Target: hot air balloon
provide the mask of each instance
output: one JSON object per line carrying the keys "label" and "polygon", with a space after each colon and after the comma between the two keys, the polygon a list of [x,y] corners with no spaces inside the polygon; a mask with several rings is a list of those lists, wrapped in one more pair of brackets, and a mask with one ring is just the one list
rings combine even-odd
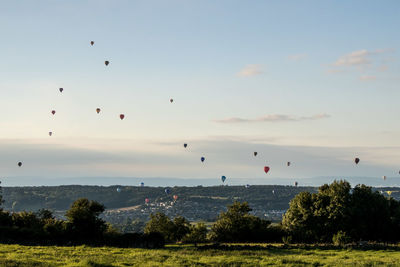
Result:
{"label": "hot air balloon", "polygon": [[59,88],[59,91],[62,93],[64,89],[63,88]]}
{"label": "hot air balloon", "polygon": [[205,158],[203,157],[201,157],[201,162],[204,162],[205,160]]}
{"label": "hot air balloon", "polygon": [[270,167],[266,166],[264,168],[265,173],[268,173],[270,169]]}
{"label": "hot air balloon", "polygon": [[354,160],[357,165],[360,161],[360,159],[359,158],[355,158],[355,160]]}
{"label": "hot air balloon", "polygon": [[245,188],[249,188],[250,186],[251,185],[247,184],[246,183]]}
{"label": "hot air balloon", "polygon": [[96,110],[97,114],[99,114],[101,110],[102,109],[98,108]]}
{"label": "hot air balloon", "polygon": [[52,136],[53,133],[51,132],[49,132],[49,136]]}
{"label": "hot air balloon", "polygon": [[178,198],[178,195],[174,195],[173,198],[175,202]]}
{"label": "hot air balloon", "polygon": [[221,179],[223,183],[225,182],[226,178],[226,176],[222,176]]}
{"label": "hot air balloon", "polygon": [[92,41],[90,43],[92,47],[94,45],[94,41]]}
{"label": "hot air balloon", "polygon": [[185,143],[183,144],[184,148],[187,148],[187,144]]}
{"label": "hot air balloon", "polygon": [[53,110],[51,112],[54,116],[56,112],[57,111]]}
{"label": "hot air balloon", "polygon": [[393,192],[394,191],[386,191],[386,192],[389,196],[390,197]]}
{"label": "hot air balloon", "polygon": [[149,202],[149,198],[146,198],[145,201],[146,204],[150,203]]}
{"label": "hot air balloon", "polygon": [[296,180],[294,183],[295,184],[293,185],[297,187],[298,186],[298,182]]}
{"label": "hot air balloon", "polygon": [[165,192],[167,195],[170,193],[170,189],[168,188],[167,189],[166,187]]}
{"label": "hot air balloon", "polygon": [[109,61],[106,61],[104,62],[107,67],[109,65]]}
{"label": "hot air balloon", "polygon": [[387,177],[386,176],[382,176],[383,180],[386,180]]}
{"label": "hot air balloon", "polygon": [[140,185],[142,187],[144,187],[144,182],[141,182]]}
{"label": "hot air balloon", "polygon": [[257,156],[258,152],[254,152],[254,154],[253,152],[254,156]]}
{"label": "hot air balloon", "polygon": [[291,162],[287,162],[287,163],[288,168],[291,164]]}
{"label": "hot air balloon", "polygon": [[170,103],[174,103],[172,102],[174,101],[171,97],[170,102]]}
{"label": "hot air balloon", "polygon": [[123,120],[125,116],[124,114],[120,114],[120,119]]}
{"label": "hot air balloon", "polygon": [[18,162],[18,166],[21,167],[22,166],[22,162]]}
{"label": "hot air balloon", "polygon": [[116,189],[118,193],[122,191],[120,190],[122,189],[118,188]]}
{"label": "hot air balloon", "polygon": [[272,190],[272,193],[275,194],[275,192],[276,191]]}

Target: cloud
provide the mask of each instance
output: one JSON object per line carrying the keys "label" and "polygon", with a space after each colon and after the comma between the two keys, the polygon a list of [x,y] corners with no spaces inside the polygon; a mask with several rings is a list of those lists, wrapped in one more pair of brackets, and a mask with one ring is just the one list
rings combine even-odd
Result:
{"label": "cloud", "polygon": [[364,49],[365,50],[361,50],[355,51],[340,57],[332,64],[335,66],[348,66],[363,65],[367,65],[371,64],[371,60],[367,57],[372,53],[368,51]]}
{"label": "cloud", "polygon": [[316,120],[322,119],[331,117],[330,116],[330,115],[324,113],[322,114],[318,114],[311,116],[304,116],[300,117],[288,115],[278,114],[269,114],[258,118],[250,119],[249,119],[234,117],[224,119],[214,120],[214,122],[221,123],[242,123],[247,122],[245,123],[256,122],[282,122],[295,121]]}
{"label": "cloud", "polygon": [[246,77],[254,76],[259,75],[264,73],[262,66],[263,65],[257,64],[247,64],[238,74],[239,76]]}
{"label": "cloud", "polygon": [[290,55],[289,54],[288,59],[295,61],[300,61],[304,59],[309,55],[305,54],[296,54],[294,55]]}
{"label": "cloud", "polygon": [[360,76],[360,80],[365,81],[371,81],[376,80],[376,76],[368,75],[362,75],[364,76]]}

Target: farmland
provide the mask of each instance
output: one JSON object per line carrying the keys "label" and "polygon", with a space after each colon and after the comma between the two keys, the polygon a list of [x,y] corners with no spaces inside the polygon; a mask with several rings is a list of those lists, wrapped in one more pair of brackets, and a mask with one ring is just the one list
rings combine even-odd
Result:
{"label": "farmland", "polygon": [[400,248],[396,246],[375,249],[343,248],[337,248],[318,246],[305,247],[299,246],[287,246],[280,244],[243,244],[241,245],[226,245],[218,248],[210,246],[199,247],[178,245],[170,245],[162,249],[149,250],[143,249],[99,247],[91,247],[83,246],[73,247],[0,245],[0,266],[161,266],[286,266],[400,266]]}

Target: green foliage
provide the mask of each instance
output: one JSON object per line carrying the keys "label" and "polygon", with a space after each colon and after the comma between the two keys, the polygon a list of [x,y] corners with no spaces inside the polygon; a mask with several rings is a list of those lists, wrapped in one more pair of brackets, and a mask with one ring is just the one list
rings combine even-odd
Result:
{"label": "green foliage", "polygon": [[347,244],[351,242],[351,238],[346,234],[346,232],[339,230],[334,236],[333,234],[332,240],[333,244],[337,246],[342,246]]}
{"label": "green foliage", "polygon": [[199,243],[203,243],[207,242],[207,235],[208,231],[206,226],[204,223],[200,222],[195,225],[191,225],[190,230],[190,232],[184,237],[182,241],[185,243],[192,243],[196,244]]}
{"label": "green foliage", "polygon": [[270,225],[270,221],[263,220],[255,216],[248,214],[251,210],[247,202],[242,203],[235,201],[232,205],[228,206],[227,212],[222,212],[217,220],[212,227],[210,235],[211,240],[219,242],[237,242],[260,241],[268,240],[268,226]]}
{"label": "green foliage", "polygon": [[106,229],[106,223],[98,216],[105,210],[105,206],[95,201],[90,201],[86,198],[82,198],[77,200],[72,204],[70,209],[66,212],[66,216],[68,220],[68,227],[72,234],[77,238],[83,239],[88,238],[100,238]]}
{"label": "green foliage", "polygon": [[158,213],[150,215],[151,219],[147,223],[143,232],[147,234],[152,233],[158,233],[162,234],[166,242],[174,242],[181,241],[184,236],[190,232],[190,223],[184,217],[178,216],[172,221],[169,217],[162,213]]}
{"label": "green foliage", "polygon": [[377,241],[384,240],[388,241],[393,240],[399,240],[400,234],[400,206],[399,202],[392,199],[387,199],[382,195],[377,192],[373,192],[371,187],[363,185],[357,185],[352,191],[349,183],[345,181],[334,181],[332,184],[320,186],[318,193],[313,194],[306,192],[300,193],[291,200],[289,208],[283,217],[282,224],[285,230],[291,234],[296,241],[305,242],[331,242],[334,235],[344,232],[349,240],[364,240]]}

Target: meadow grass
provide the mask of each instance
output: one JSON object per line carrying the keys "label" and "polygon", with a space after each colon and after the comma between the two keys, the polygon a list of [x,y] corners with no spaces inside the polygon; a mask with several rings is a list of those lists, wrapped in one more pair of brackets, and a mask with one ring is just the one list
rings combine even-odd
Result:
{"label": "meadow grass", "polygon": [[396,246],[380,250],[364,249],[340,249],[317,247],[299,247],[293,246],[288,248],[281,245],[274,245],[259,244],[242,246],[238,245],[224,247],[220,249],[209,247],[198,247],[178,245],[170,245],[163,249],[130,249],[106,247],[89,247],[85,246],[69,247],[41,246],[0,245],[0,266],[96,266],[100,267],[113,266],[400,266],[400,249]]}

